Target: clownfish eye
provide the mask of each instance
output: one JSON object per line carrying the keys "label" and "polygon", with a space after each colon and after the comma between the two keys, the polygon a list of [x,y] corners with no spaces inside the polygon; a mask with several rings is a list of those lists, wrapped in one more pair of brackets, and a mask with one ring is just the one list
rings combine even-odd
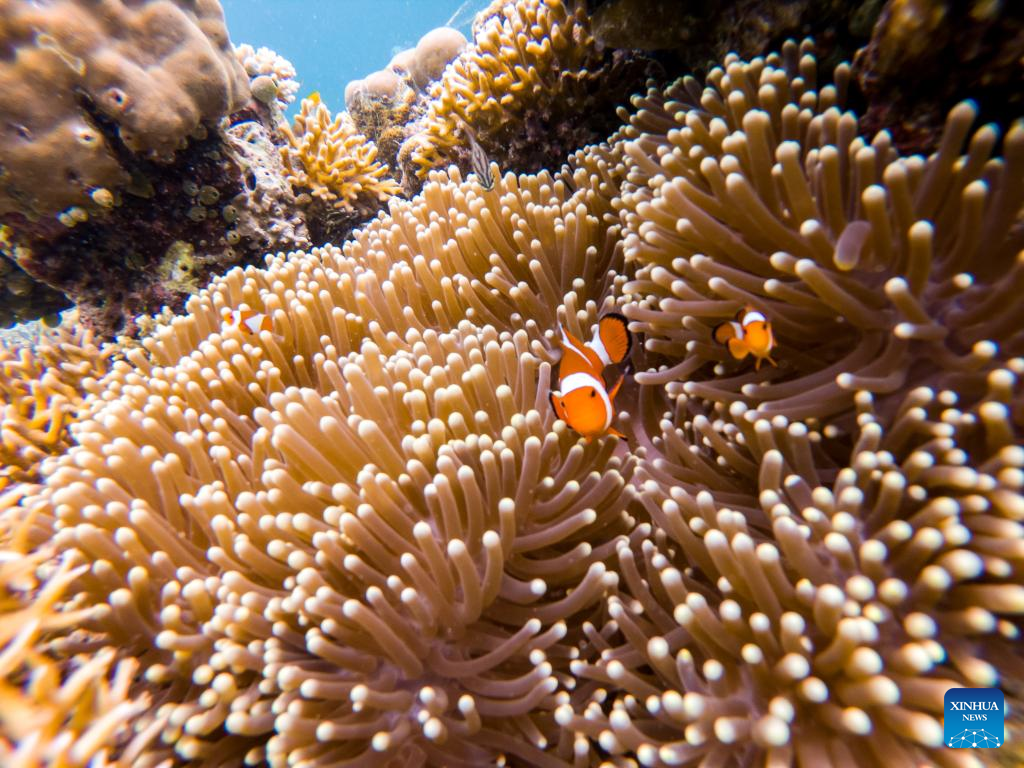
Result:
{"label": "clownfish eye", "polygon": [[590,397],[592,398],[596,397],[596,390],[592,389],[591,388]]}

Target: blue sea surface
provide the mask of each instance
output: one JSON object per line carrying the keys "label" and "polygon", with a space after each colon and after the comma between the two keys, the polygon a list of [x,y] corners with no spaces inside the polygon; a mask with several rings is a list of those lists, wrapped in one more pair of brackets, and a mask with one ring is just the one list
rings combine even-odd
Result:
{"label": "blue sea surface", "polygon": [[485,0],[222,0],[230,37],[235,45],[247,43],[255,47],[267,46],[286,58],[295,66],[300,83],[299,98],[317,90],[333,110],[342,110],[345,84],[385,67],[395,53],[414,46],[421,36],[437,26],[450,25],[460,30],[469,38],[473,16],[489,3]]}

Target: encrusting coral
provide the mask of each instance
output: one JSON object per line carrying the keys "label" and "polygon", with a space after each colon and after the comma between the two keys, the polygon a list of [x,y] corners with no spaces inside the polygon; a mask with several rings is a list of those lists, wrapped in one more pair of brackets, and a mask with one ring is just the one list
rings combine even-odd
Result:
{"label": "encrusting coral", "polygon": [[68,426],[75,418],[85,396],[84,385],[87,378],[100,379],[106,372],[113,347],[100,348],[95,342],[92,333],[79,327],[67,330],[74,322],[73,316],[55,330],[42,333],[34,344],[11,348],[0,346],[0,408],[2,412],[2,427],[0,431],[0,491],[11,483],[35,479],[42,457],[62,453],[70,444]]}
{"label": "encrusting coral", "polygon": [[[180,311],[187,295],[233,265],[251,263],[271,250],[308,245],[297,210],[271,185],[255,190],[260,154],[234,142],[224,133],[243,121],[259,120],[272,132],[279,111],[250,96],[249,80],[229,41],[217,0],[91,3],[80,0],[39,3],[17,0],[2,5],[0,21],[10,54],[0,66],[0,96],[7,105],[0,146],[0,255],[17,265],[6,271],[6,288],[25,297],[14,310],[19,319],[32,319],[75,302],[83,322],[107,339],[133,331],[136,314],[158,312],[164,304]],[[262,51],[241,58],[253,68],[276,66],[282,75],[281,98],[287,98],[287,64]],[[238,207],[258,191],[269,196],[240,212]]]}
{"label": "encrusting coral", "polygon": [[[303,99],[293,127],[281,126],[288,144],[280,150],[286,177],[296,192],[318,203],[318,215],[311,218],[328,220],[327,230],[337,234],[338,227],[330,219],[341,219],[341,226],[348,229],[375,213],[383,202],[400,191],[398,184],[388,174],[388,167],[378,162],[376,146],[359,133],[346,112],[332,116],[327,106],[317,97]],[[326,238],[313,231],[314,240],[324,242]]]}
{"label": "encrusting coral", "polygon": [[[692,78],[635,99],[635,112],[610,142],[577,151],[559,173],[494,175],[493,188],[434,170],[415,199],[389,198],[386,209],[343,245],[268,257],[266,268],[232,269],[93,382],[71,449],[44,462],[42,481],[0,499],[0,543],[17,538],[18,568],[49,568],[66,596],[56,604],[36,581],[4,609],[77,616],[45,638],[51,691],[79,658],[132,727],[96,733],[95,752],[137,766],[251,764],[625,766],[770,765],[977,765],[973,754],[941,746],[942,697],[949,686],[995,686],[1019,697],[1024,674],[1017,649],[1024,604],[1024,396],[1019,310],[1006,299],[1020,278],[1021,128],[1011,127],[996,158],[994,127],[980,128],[961,157],[973,109],[955,108],[936,156],[903,159],[882,134],[866,144],[841,106],[847,69],[819,90],[811,48],[787,44],[781,56],[725,63],[702,89]],[[580,441],[548,408],[557,324],[581,337],[609,309],[625,313],[645,342],[619,401],[629,441]],[[763,311],[776,329],[778,369],[729,360],[709,330],[748,303]],[[265,313],[273,328],[251,335],[221,320],[226,309]],[[81,742],[78,720],[32,745]]]}

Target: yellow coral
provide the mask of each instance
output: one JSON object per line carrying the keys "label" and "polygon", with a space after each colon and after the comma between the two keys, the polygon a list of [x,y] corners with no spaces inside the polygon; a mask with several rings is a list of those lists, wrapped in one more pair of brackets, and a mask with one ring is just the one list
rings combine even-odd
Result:
{"label": "yellow coral", "polygon": [[523,115],[530,111],[544,112],[551,102],[571,103],[587,89],[589,71],[601,67],[602,56],[590,31],[588,20],[580,7],[571,12],[562,0],[523,0],[488,10],[489,15],[476,32],[474,43],[446,69],[443,76],[431,89],[432,100],[425,119],[425,131],[411,147],[411,159],[420,178],[450,157],[468,126],[476,136],[491,138],[490,143],[501,144],[504,135],[510,140],[522,138]]}
{"label": "yellow coral", "polygon": [[348,116],[341,112],[332,119],[329,109],[316,97],[303,99],[300,112],[296,117],[293,128],[283,127],[289,145],[281,150],[288,181],[298,190],[308,190],[312,196],[337,209],[353,211],[372,202],[382,202],[400,191],[398,184],[388,176],[388,167],[378,162],[376,145],[358,132]]}

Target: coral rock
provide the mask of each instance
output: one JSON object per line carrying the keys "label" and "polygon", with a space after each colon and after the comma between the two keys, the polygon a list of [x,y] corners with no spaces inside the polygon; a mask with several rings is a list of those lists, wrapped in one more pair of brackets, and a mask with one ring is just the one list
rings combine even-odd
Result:
{"label": "coral rock", "polygon": [[242,105],[248,97],[247,79],[231,52],[219,4],[212,0],[197,3],[166,0],[127,3],[117,0],[101,5],[80,0],[63,0],[44,4],[15,0],[0,8],[0,24],[11,53],[0,65],[0,95],[6,107],[0,140],[0,216],[17,213],[32,219],[54,215],[74,205],[90,207],[89,191],[98,187],[117,189],[132,179],[119,156],[125,151],[168,162],[203,122],[209,124]]}
{"label": "coral rock", "polygon": [[448,27],[438,27],[425,34],[417,43],[410,65],[409,72],[417,87],[424,88],[431,82],[438,79],[445,68],[467,45],[466,37],[458,30]]}

